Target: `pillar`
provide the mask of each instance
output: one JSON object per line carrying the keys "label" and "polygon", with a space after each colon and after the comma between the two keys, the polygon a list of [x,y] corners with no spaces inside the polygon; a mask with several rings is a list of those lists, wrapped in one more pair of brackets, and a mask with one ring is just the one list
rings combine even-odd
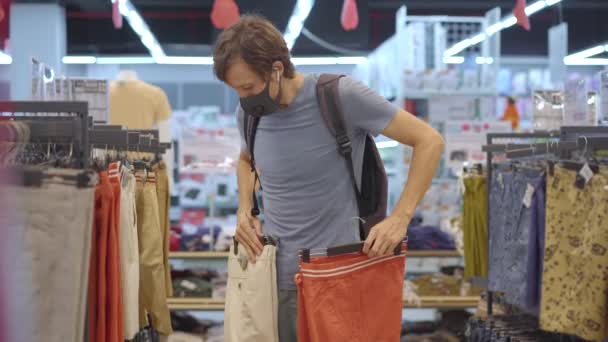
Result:
{"label": "pillar", "polygon": [[32,76],[31,65],[32,58],[48,65],[55,71],[55,75],[64,75],[64,66],[61,60],[67,51],[66,16],[64,7],[56,3],[19,3],[15,0],[11,6],[9,50],[13,60],[11,67],[11,100],[26,100],[31,99],[31,80]]}

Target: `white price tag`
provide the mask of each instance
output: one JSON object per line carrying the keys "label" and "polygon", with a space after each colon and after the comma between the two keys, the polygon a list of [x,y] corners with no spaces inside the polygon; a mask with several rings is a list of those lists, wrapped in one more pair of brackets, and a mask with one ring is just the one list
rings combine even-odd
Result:
{"label": "white price tag", "polygon": [[528,183],[527,186],[526,191],[523,198],[523,203],[526,208],[530,208],[532,203],[532,199],[535,189],[532,185]]}
{"label": "white price tag", "polygon": [[193,283],[193,282],[186,280],[182,280],[180,283],[181,286],[191,291],[196,289],[196,284]]}
{"label": "white price tag", "polygon": [[585,163],[585,164],[581,170],[580,169],[579,173],[585,180],[585,185],[590,181],[594,174],[593,172],[587,163]]}

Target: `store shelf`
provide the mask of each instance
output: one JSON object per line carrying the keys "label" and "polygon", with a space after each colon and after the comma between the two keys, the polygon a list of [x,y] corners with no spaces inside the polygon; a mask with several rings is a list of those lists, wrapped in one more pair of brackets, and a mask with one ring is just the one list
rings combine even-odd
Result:
{"label": "store shelf", "polygon": [[186,311],[190,310],[213,311],[223,311],[224,309],[225,301],[221,299],[203,298],[168,298],[168,305],[170,310]]}
{"label": "store shelf", "polygon": [[421,305],[419,306],[413,303],[406,303],[404,300],[404,308],[426,308],[449,309],[459,309],[476,308],[480,299],[480,296],[425,296],[421,298]]}
{"label": "store shelf", "polygon": [[169,252],[169,258],[178,259],[215,259],[228,258],[229,252],[211,252],[207,251],[195,252],[186,251],[182,252]]}
{"label": "store shelf", "polygon": [[463,90],[442,91],[432,90],[427,91],[419,89],[403,89],[403,98],[410,99],[425,99],[436,96],[474,96],[481,97],[492,96],[496,96],[496,91],[490,89],[488,90],[479,89]]}
{"label": "store shelf", "polygon": [[[177,259],[214,259],[227,258],[230,252],[214,252],[202,251],[200,252],[171,252],[169,255],[170,258]],[[407,252],[407,258],[440,258],[461,257],[461,255],[458,251],[454,250],[413,250]]]}
{"label": "store shelf", "polygon": [[[404,308],[413,309],[420,308],[451,309],[458,309],[477,308],[480,297],[476,296],[430,296],[426,297],[421,297],[421,305],[419,306],[413,303],[407,303],[404,301],[403,306]],[[222,300],[207,298],[169,298],[168,300],[169,310],[186,311],[190,310],[195,311],[220,311],[224,310],[224,301]]]}
{"label": "store shelf", "polygon": [[413,257],[416,258],[427,258],[425,257],[434,258],[442,258],[459,257],[463,256],[456,250],[409,250],[406,255],[409,258]]}

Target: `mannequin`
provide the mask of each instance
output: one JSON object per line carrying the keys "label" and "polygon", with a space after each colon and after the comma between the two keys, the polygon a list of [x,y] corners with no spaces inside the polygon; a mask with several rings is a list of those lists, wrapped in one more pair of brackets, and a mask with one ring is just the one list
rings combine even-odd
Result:
{"label": "mannequin", "polygon": [[117,80],[120,81],[134,81],[139,79],[136,71],[132,70],[122,70],[118,73],[117,78]]}
{"label": "mannequin", "polygon": [[[130,129],[158,129],[160,142],[171,142],[170,129],[170,119],[171,109],[166,95],[162,89],[153,85],[147,83],[140,80],[135,70],[124,69],[117,74],[116,81],[111,83],[110,88],[110,124],[122,125]],[[164,154],[163,159],[171,175],[173,166],[172,150],[170,149]],[[170,189],[173,189],[173,177],[169,177]]]}
{"label": "mannequin", "polygon": [[[121,70],[118,74],[115,81],[110,83],[110,113],[109,118],[110,124],[120,125],[129,129],[139,130],[158,129],[160,142],[171,142],[169,121],[172,110],[165,92],[160,88],[140,80],[135,70]],[[160,217],[160,236],[163,240],[163,264],[165,275],[166,294],[171,295],[169,266],[168,265],[168,254],[169,222],[166,216],[164,218]],[[166,172],[169,183],[169,194],[173,188],[172,177],[172,151],[168,150],[163,157],[166,167],[166,171],[160,166],[155,171],[159,177],[159,172]],[[163,330],[159,330],[161,341],[166,341],[170,330],[170,318],[162,313],[158,319]],[[129,333],[133,332],[133,327],[129,326]],[[124,335],[127,336],[127,330]]]}

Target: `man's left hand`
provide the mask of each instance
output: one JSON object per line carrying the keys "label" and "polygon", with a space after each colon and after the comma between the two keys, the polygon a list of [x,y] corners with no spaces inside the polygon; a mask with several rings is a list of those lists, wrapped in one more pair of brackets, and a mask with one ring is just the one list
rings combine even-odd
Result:
{"label": "man's left hand", "polygon": [[395,249],[403,240],[406,234],[410,219],[409,217],[390,216],[379,223],[372,228],[364,244],[363,253],[367,254],[370,257],[384,256],[392,254]]}

